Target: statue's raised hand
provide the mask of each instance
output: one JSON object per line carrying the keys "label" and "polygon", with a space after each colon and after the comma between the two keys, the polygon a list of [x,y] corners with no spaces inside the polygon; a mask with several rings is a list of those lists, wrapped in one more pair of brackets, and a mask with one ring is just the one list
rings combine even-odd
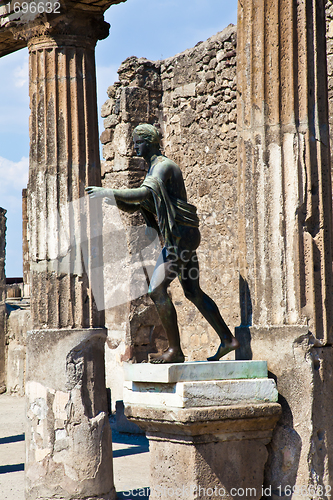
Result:
{"label": "statue's raised hand", "polygon": [[89,186],[85,188],[85,190],[91,199],[92,198],[102,198],[106,196],[107,196],[106,190],[104,188],[95,186]]}

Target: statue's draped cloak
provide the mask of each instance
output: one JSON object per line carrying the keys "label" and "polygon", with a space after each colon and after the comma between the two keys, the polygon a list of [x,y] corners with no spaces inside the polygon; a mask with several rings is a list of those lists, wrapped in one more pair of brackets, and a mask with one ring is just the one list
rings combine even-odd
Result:
{"label": "statue's draped cloak", "polygon": [[181,237],[178,226],[182,225],[199,228],[199,220],[197,215],[195,206],[181,199],[170,196],[167,191],[163,181],[156,177],[151,176],[147,176],[142,185],[146,187],[151,191],[153,199],[145,200],[141,203],[141,211],[148,228],[152,228],[156,229],[156,223],[153,214],[156,214],[158,222],[158,228],[163,238],[165,247],[170,250],[172,249],[177,252],[178,248],[178,244]]}

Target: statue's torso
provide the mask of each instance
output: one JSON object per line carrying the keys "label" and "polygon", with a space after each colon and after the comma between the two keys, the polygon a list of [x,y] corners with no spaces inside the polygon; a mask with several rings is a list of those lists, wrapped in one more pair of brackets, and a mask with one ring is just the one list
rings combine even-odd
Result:
{"label": "statue's torso", "polygon": [[156,163],[151,166],[146,177],[151,176],[159,178],[163,182],[169,196],[186,201],[187,201],[187,196],[184,181],[181,170],[177,164],[165,157],[160,156]]}

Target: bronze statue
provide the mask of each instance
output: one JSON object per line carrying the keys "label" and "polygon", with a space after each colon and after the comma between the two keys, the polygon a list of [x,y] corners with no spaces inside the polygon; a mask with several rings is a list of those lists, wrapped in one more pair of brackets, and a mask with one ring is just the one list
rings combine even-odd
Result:
{"label": "bronze statue", "polygon": [[143,124],[136,127],[133,132],[134,148],[137,156],[144,158],[150,167],[143,183],[139,188],[127,189],[106,189],[99,187],[87,187],[86,190],[91,198],[106,197],[106,202],[110,204],[116,203],[119,209],[131,213],[140,209],[146,221],[148,234],[154,229],[162,235],[164,246],[156,264],[151,280],[148,293],[155,305],[168,338],[169,348],[161,355],[150,355],[150,363],[180,363],[184,361],[184,355],[181,348],[176,310],[167,293],[168,286],[178,276],[185,295],[199,310],[220,337],[221,343],[216,354],[207,360],[216,361],[229,352],[238,348],[239,344],[224,321],[214,301],[201,290],[199,283],[199,269],[196,251],[200,242],[199,222],[195,207],[187,202],[186,190],[181,170],[177,164],[163,155],[160,150],[160,137],[156,128],[148,124]]}

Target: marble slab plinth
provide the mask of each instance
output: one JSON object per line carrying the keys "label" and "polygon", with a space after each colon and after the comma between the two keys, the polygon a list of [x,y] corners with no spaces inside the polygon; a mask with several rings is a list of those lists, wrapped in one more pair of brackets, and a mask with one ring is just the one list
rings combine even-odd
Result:
{"label": "marble slab plinth", "polygon": [[144,405],[154,407],[158,406],[184,408],[218,406],[224,406],[247,403],[252,404],[277,402],[278,394],[274,380],[266,378],[261,379],[208,381],[178,382],[174,384],[153,383],[125,381],[123,396],[125,405]]}
{"label": "marble slab plinth", "polygon": [[218,361],[214,362],[202,361],[191,362],[168,364],[154,364],[150,363],[124,364],[124,381],[167,383],[173,383],[189,381],[229,380],[267,378],[267,361]]}

